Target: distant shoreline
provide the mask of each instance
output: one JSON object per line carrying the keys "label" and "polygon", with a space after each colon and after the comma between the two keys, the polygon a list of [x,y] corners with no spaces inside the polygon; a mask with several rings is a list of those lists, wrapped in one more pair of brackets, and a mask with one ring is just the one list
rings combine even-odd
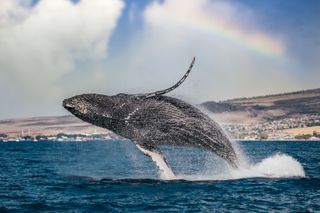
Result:
{"label": "distant shoreline", "polygon": [[[320,141],[320,88],[310,90],[248,98],[241,98],[218,102],[212,101],[205,102],[198,106],[211,118],[216,121],[225,130],[226,134],[238,141]],[[15,141],[32,140],[36,141],[45,140],[61,140],[65,141],[70,140],[82,141],[103,139],[119,139],[120,137],[111,131],[87,123],[71,115],[65,115],[61,116],[50,116],[0,120],[0,140]]]}

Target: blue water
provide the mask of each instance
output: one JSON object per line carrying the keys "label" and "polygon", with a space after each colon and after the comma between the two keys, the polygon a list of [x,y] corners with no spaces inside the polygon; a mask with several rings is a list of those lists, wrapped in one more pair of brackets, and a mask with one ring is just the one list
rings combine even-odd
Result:
{"label": "blue water", "polygon": [[[161,180],[156,166],[149,158],[145,156],[129,141],[108,141],[104,142],[42,142],[0,143],[0,212],[107,212],[111,211],[138,212],[170,212],[174,211],[207,212],[264,212],[268,211],[311,212],[320,211],[320,142],[241,142],[240,147],[247,157],[249,167],[239,172],[230,172],[228,166],[212,154],[197,149],[161,147],[173,169],[182,180]],[[258,163],[265,159],[269,159],[263,163]]]}

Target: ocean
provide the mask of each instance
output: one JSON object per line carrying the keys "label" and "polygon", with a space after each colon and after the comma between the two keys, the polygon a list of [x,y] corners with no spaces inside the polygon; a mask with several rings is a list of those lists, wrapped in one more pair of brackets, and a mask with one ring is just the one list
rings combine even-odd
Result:
{"label": "ocean", "polygon": [[91,141],[89,142],[38,142],[0,143],[0,212],[271,212],[320,212],[320,142],[308,142],[260,141],[238,142],[238,148],[241,159],[241,164],[238,169],[233,169],[213,154],[199,149],[178,147],[160,147],[178,179],[172,180],[166,180],[153,161],[144,155],[129,141]]}

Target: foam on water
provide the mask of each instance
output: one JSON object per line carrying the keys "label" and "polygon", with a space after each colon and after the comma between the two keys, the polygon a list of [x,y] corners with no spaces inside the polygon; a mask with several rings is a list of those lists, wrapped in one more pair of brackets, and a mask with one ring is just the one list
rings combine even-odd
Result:
{"label": "foam on water", "polygon": [[260,162],[255,164],[250,164],[243,162],[240,164],[238,168],[234,168],[227,166],[222,173],[218,174],[208,175],[209,174],[203,175],[194,175],[196,176],[182,175],[177,177],[181,179],[192,180],[200,181],[198,180],[227,180],[232,179],[255,178],[280,178],[301,177],[305,177],[305,173],[303,168],[301,164],[297,160],[290,156],[285,154],[276,154],[272,156],[264,159]]}
{"label": "foam on water", "polygon": [[290,156],[285,154],[277,154],[270,157],[264,159],[260,162],[256,164],[250,166],[246,168],[247,167],[241,167],[237,170],[232,171],[234,177],[268,177],[272,178],[295,177],[305,177],[305,173],[303,168],[302,166],[297,160]]}

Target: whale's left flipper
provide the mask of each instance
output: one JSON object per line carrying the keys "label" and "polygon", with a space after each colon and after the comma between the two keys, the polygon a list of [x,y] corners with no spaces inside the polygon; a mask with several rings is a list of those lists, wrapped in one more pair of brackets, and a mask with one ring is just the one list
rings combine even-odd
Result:
{"label": "whale's left flipper", "polygon": [[155,147],[148,145],[141,145],[136,144],[137,147],[147,156],[151,157],[151,158],[156,164],[161,171],[163,173],[161,174],[163,179],[176,179],[176,177],[173,172],[169,166],[165,157],[159,149]]}
{"label": "whale's left flipper", "polygon": [[150,97],[163,95],[170,92],[180,86],[185,80],[188,76],[192,69],[195,61],[195,57],[194,57],[187,71],[183,77],[174,85],[166,89],[154,92],[142,94],[136,94],[135,96],[147,98],[151,98]]}

